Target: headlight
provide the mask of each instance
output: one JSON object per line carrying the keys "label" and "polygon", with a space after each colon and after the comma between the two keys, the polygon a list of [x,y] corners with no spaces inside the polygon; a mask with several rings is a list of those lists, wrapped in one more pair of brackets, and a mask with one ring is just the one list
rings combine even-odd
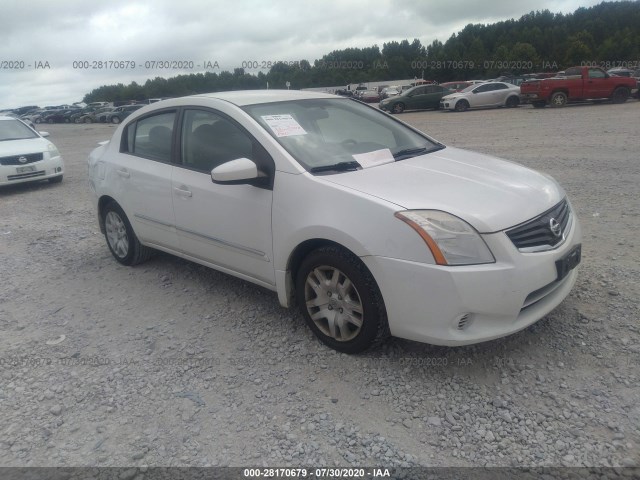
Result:
{"label": "headlight", "polygon": [[50,154],[50,157],[55,157],[60,156],[60,154],[58,150],[54,144],[50,143],[48,145],[48,150]]}
{"label": "headlight", "polygon": [[431,251],[437,264],[442,265],[464,265],[494,263],[495,259],[484,241],[473,227],[459,218],[445,212],[434,210],[406,210],[408,211],[397,212],[395,216],[409,225],[420,235]]}

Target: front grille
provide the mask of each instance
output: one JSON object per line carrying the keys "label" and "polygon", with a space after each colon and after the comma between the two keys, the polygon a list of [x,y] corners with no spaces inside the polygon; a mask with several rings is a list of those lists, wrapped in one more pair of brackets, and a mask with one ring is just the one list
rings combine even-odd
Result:
{"label": "front grille", "polygon": [[[18,166],[27,164],[32,163],[43,160],[43,153],[43,152],[30,154],[0,157],[0,165],[18,165]],[[20,161],[21,158],[27,161]]]}
{"label": "front grille", "polygon": [[37,172],[32,172],[7,176],[8,181],[9,180],[16,180],[35,177],[44,176],[46,172],[44,171],[39,171]]}
{"label": "front grille", "polygon": [[566,237],[565,236],[570,227],[571,217],[571,213],[569,205],[566,199],[565,199],[547,211],[536,217],[516,227],[506,231],[507,235],[519,250],[525,252],[530,252],[548,250],[556,247],[563,243]]}

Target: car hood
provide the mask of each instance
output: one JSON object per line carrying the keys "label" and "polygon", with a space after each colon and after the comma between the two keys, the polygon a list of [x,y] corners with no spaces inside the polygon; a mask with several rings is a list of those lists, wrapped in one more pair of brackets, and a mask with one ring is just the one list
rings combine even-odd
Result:
{"label": "car hood", "polygon": [[564,198],[565,194],[557,182],[550,177],[512,162],[460,149],[448,147],[437,152],[370,168],[320,177],[326,181],[383,199],[405,209],[431,209],[444,211],[462,218],[483,234],[503,230],[523,222],[547,210]]}
{"label": "car hood", "polygon": [[12,156],[33,153],[44,152],[48,150],[48,145],[52,142],[40,137],[28,139],[0,141],[0,157],[8,156]]}

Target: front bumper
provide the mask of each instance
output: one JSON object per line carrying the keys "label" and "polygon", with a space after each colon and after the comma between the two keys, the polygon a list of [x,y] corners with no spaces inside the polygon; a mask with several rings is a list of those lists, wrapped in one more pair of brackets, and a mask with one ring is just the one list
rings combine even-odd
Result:
{"label": "front bumper", "polygon": [[[43,180],[64,175],[64,163],[61,156],[54,157],[23,165],[0,165],[0,186],[4,186],[9,185]],[[29,167],[29,171],[25,171],[25,167]]]}
{"label": "front bumper", "polygon": [[571,251],[581,240],[580,224],[574,214],[571,230],[564,243],[557,249],[534,253],[520,253],[504,232],[482,235],[497,260],[494,264],[451,267],[427,264],[376,256],[362,258],[378,283],[386,306],[391,334],[398,337],[438,345],[464,345],[482,342],[509,335],[525,328],[539,320],[559,305],[571,291],[577,276],[576,268],[558,282],[555,262]]}
{"label": "front bumper", "polygon": [[448,100],[441,100],[440,103],[440,109],[443,110],[454,110],[457,99],[452,101]]}

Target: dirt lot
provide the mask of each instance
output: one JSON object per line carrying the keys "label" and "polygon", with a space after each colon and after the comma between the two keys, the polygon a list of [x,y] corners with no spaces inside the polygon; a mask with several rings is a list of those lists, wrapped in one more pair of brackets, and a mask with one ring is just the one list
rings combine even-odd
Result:
{"label": "dirt lot", "polygon": [[113,466],[242,465],[394,466],[545,465],[628,466],[640,463],[640,325],[638,319],[640,264],[640,221],[638,143],[640,136],[640,102],[634,100],[622,105],[591,105],[539,110],[530,107],[465,113],[419,112],[402,114],[400,118],[448,144],[508,158],[553,175],[564,186],[583,225],[583,261],[575,290],[557,310],[531,328],[505,339],[465,348],[442,348],[395,339],[361,357],[338,354],[317,343],[297,312],[281,309],[274,293],[197,265],[162,254],[135,268],[122,267],[112,258],[101,235],[88,197],[86,156],[98,141],[111,138],[113,125],[54,125],[45,127],[66,159],[65,182],[0,189],[0,464],[4,466],[85,465]]}

